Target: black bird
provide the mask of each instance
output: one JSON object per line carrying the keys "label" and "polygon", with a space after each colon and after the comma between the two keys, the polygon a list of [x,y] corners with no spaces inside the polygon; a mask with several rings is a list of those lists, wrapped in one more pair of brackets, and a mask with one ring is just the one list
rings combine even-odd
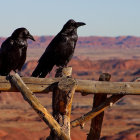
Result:
{"label": "black bird", "polygon": [[35,69],[32,74],[33,77],[42,77],[42,78],[46,76],[52,69],[54,65],[58,66],[59,67],[63,67],[67,66],[68,63],[71,59],[73,55],[76,44],[78,37],[77,32],[77,28],[86,24],[82,22],[75,22],[75,21],[71,19],[64,25],[62,29],[54,38],[50,43],[46,49],[44,53],[39,60],[38,63],[37,67]]}
{"label": "black bird", "polygon": [[20,71],[26,59],[26,53],[28,44],[27,43],[27,39],[31,39],[31,40],[35,41],[33,37],[26,28],[19,28],[15,30],[10,37],[7,38],[2,44],[0,50],[0,75],[5,76],[9,74],[11,70],[15,71],[15,73],[18,69]]}

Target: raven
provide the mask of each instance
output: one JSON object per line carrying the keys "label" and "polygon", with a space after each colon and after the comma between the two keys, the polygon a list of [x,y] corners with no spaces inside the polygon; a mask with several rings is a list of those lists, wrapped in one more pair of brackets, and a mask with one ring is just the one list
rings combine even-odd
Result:
{"label": "raven", "polygon": [[28,44],[27,43],[27,39],[30,39],[34,41],[36,40],[33,37],[26,28],[19,28],[15,30],[10,37],[7,38],[2,44],[0,50],[0,75],[5,76],[9,74],[11,70],[15,71],[15,73],[18,69],[20,71],[22,67],[25,62],[26,58],[26,53]]}
{"label": "raven", "polygon": [[38,64],[34,71],[33,70],[32,76],[35,77],[40,77],[42,78],[46,76],[52,69],[54,65],[58,66],[59,67],[63,67],[67,66],[68,63],[71,59],[73,55],[77,40],[78,39],[77,30],[78,27],[85,25],[85,23],[81,22],[76,22],[72,19],[70,19],[63,27],[62,29],[54,38],[50,43],[41,57],[38,62]]}

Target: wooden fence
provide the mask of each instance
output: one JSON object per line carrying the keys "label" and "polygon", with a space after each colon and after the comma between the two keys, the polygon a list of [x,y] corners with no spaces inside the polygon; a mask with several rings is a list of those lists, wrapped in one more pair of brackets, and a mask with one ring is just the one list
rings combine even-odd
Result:
{"label": "wooden fence", "polygon": [[[91,125],[89,133],[87,136],[87,140],[99,140],[101,131],[104,113],[105,109],[110,106],[121,98],[126,95],[140,95],[140,84],[139,79],[133,82],[110,82],[111,75],[107,73],[104,73],[99,76],[99,81],[85,80],[81,80],[75,79],[71,77],[72,70],[71,66],[57,71],[55,78],[45,78],[23,77],[21,78],[17,73],[6,77],[4,76],[0,76],[0,91],[5,92],[21,92],[24,98],[31,106],[45,123],[51,128],[50,135],[46,140],[70,140],[70,130],[74,127],[80,126],[82,129],[87,121],[91,120]],[[88,112],[80,117],[70,122],[71,109],[73,97],[75,92],[81,92],[81,96],[85,96],[89,94],[94,94],[93,98],[94,102],[93,103],[93,107],[90,112]],[[52,107],[53,111],[51,115],[45,107],[44,108],[36,97],[34,93],[47,93],[51,91],[53,95],[52,98]],[[107,95],[111,95],[108,98]]]}

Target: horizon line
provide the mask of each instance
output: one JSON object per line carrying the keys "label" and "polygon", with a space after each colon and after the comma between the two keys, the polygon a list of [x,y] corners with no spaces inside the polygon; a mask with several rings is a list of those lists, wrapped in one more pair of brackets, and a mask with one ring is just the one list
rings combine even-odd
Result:
{"label": "horizon line", "polygon": [[[138,37],[139,39],[140,36],[134,35],[120,35],[112,36],[98,35],[89,35],[85,36],[78,36],[78,38],[81,37],[108,37],[112,38],[121,37]],[[57,35],[32,35],[35,37],[42,37],[44,36],[49,37],[53,37]],[[0,38],[6,38],[10,36],[8,36],[0,36]]]}

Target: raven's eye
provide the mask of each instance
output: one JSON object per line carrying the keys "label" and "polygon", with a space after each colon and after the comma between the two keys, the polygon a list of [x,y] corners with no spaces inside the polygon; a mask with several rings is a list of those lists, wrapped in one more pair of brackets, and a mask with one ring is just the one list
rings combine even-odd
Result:
{"label": "raven's eye", "polygon": [[74,23],[71,23],[70,26],[73,27],[74,25]]}

